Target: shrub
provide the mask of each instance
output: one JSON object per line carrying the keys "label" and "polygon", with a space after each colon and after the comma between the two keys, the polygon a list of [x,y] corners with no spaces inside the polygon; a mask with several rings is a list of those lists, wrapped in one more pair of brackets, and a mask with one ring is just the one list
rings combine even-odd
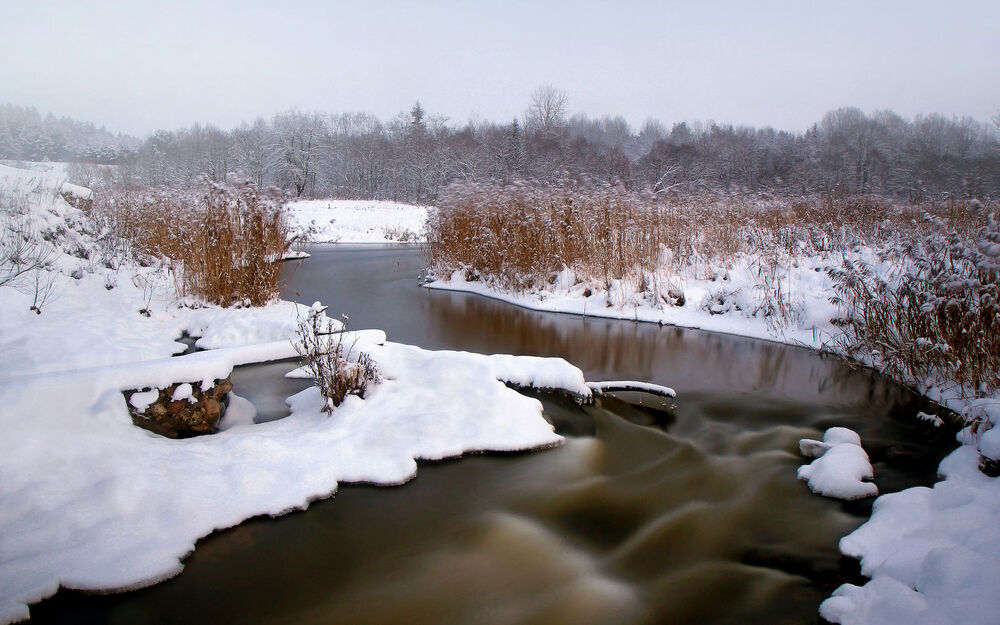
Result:
{"label": "shrub", "polygon": [[325,314],[325,309],[315,304],[306,317],[300,318],[297,329],[299,339],[296,349],[305,362],[324,399],[324,411],[330,413],[349,395],[365,396],[369,384],[379,382],[380,378],[376,365],[368,354],[356,352],[354,344],[348,346],[343,343],[346,327],[346,316],[344,327],[339,331]]}

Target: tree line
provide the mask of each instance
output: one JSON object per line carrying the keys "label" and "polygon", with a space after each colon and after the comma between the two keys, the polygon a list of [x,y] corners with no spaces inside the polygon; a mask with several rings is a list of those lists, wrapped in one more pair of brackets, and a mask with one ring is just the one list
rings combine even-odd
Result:
{"label": "tree line", "polygon": [[566,94],[549,86],[537,88],[525,113],[507,123],[484,121],[452,124],[445,118],[428,114],[419,103],[387,122],[367,113],[330,114],[287,112],[228,130],[201,124],[173,131],[159,130],[143,140],[110,132],[87,123],[41,115],[35,109],[0,104],[0,159],[59,160],[115,165],[116,175],[128,184],[188,188],[203,176],[221,182],[229,172],[240,172],[261,187],[276,186],[295,195],[433,202],[444,187],[455,182],[492,182],[580,180],[660,193],[874,194],[920,201],[944,196],[986,199],[1000,197],[1000,115],[989,123],[934,114],[907,119],[887,110],[868,114],[856,108],[834,109],[803,133],[725,124],[677,122],[670,128],[653,119],[634,130],[622,117],[568,115]]}

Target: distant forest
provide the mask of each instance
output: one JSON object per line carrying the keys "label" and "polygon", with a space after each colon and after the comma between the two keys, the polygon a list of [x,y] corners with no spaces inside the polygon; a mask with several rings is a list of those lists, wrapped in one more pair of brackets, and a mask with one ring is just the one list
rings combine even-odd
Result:
{"label": "distant forest", "polygon": [[[260,186],[278,186],[297,196],[329,196],[433,203],[441,189],[454,182],[548,182],[571,179],[661,193],[770,194],[873,194],[917,201],[950,197],[989,199],[1000,197],[1000,114],[988,125],[967,117],[949,118],[935,114],[906,119],[888,110],[867,114],[853,107],[831,111],[804,133],[712,123],[676,123],[670,128],[652,119],[636,131],[621,117],[568,116],[566,95],[553,87],[537,88],[523,116],[507,123],[477,122],[457,125],[426,112],[419,103],[386,123],[366,112],[331,115],[288,112],[228,130],[198,124],[184,129],[156,132],[144,140],[111,132],[88,123],[41,114],[33,108],[0,104],[0,158],[10,160],[50,160],[114,166],[115,183],[141,186],[188,187],[203,175],[218,181],[238,171]],[[81,167],[78,171],[96,178],[102,167]]]}

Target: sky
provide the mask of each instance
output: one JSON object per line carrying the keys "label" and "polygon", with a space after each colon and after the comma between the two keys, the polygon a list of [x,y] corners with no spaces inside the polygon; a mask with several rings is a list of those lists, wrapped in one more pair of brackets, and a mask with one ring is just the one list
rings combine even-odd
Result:
{"label": "sky", "polygon": [[868,111],[891,109],[906,117],[933,112],[987,120],[1000,109],[1000,2],[994,0],[894,1],[603,1],[322,1],[316,0],[189,2],[0,0],[0,100],[142,136],[158,129],[208,123],[227,128],[284,111],[335,113],[365,111],[387,120],[420,102],[426,110],[459,125],[471,120],[507,121],[524,113],[534,88],[549,83],[567,93],[569,113],[622,116],[636,128],[651,117],[666,123],[701,120],[803,131],[828,111],[846,105]]}

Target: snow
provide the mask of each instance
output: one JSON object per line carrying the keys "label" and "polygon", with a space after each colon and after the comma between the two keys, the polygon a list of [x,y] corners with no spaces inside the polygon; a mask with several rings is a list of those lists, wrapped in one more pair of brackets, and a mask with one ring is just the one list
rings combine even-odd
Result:
{"label": "snow", "polygon": [[[364,398],[350,397],[330,416],[324,415],[316,387],[289,398],[292,415],[277,421],[256,424],[254,406],[233,392],[217,435],[172,441],[133,427],[121,390],[164,387],[177,382],[210,384],[240,364],[296,357],[292,339],[297,323],[311,308],[280,301],[263,308],[224,309],[178,305],[167,273],[159,267],[106,267],[72,251],[98,248],[84,215],[60,196],[88,197],[86,190],[65,185],[62,169],[25,171],[0,164],[0,188],[26,194],[34,232],[53,232],[53,294],[35,315],[30,292],[7,288],[0,291],[0,430],[0,624],[28,617],[28,605],[53,594],[60,585],[97,591],[139,587],[176,574],[200,537],[260,514],[277,515],[333,493],[341,482],[403,483],[416,473],[416,459],[440,459],[474,451],[531,449],[561,444],[537,402],[508,387],[558,388],[582,397],[603,390],[601,383],[586,384],[581,371],[558,359],[427,351],[389,342],[380,330],[360,330],[345,338],[375,359],[385,379]],[[1000,404],[994,399],[967,404],[966,416],[984,424],[978,436],[964,431],[961,446],[941,463],[942,480],[932,488],[915,488],[876,498],[871,519],[840,542],[843,553],[860,559],[867,585],[843,585],[819,608],[824,619],[843,624],[995,623],[1000,619],[1000,483],[978,471],[979,453],[1000,458]],[[760,294],[752,291],[747,268],[735,268],[727,279],[683,278],[684,307],[645,301],[634,284],[618,281],[605,290],[564,270],[548,289],[506,295],[459,272],[430,287],[477,292],[528,308],[674,324],[819,347],[829,335],[834,308],[828,301],[827,258],[805,258],[785,276],[794,294],[794,319],[781,329],[753,311]],[[427,209],[385,203],[327,201],[292,204],[294,227],[321,240],[371,242],[422,235]],[[803,454],[817,459],[799,471],[814,491],[844,495],[873,490],[870,464],[856,437],[832,428],[821,441],[801,440]],[[176,357],[186,346],[176,341],[183,333],[198,337],[197,345],[207,351]],[[155,390],[131,395],[132,406],[140,410],[157,398]]]}
{"label": "snow", "polygon": [[964,444],[944,459],[939,470],[947,478],[930,488],[918,487],[880,497],[876,501],[871,519],[840,542],[841,552],[861,560],[862,573],[872,578],[865,586],[845,584],[821,605],[820,612],[826,620],[844,625],[888,625],[892,624],[925,625],[945,623],[988,624],[1000,620],[1000,545],[1000,481],[983,475],[978,469],[978,455],[974,446]]}
{"label": "snow", "polygon": [[[838,265],[840,261],[817,256],[801,260],[783,279],[783,287],[794,294],[791,299],[792,318],[787,325],[781,325],[761,312],[762,296],[755,284],[754,271],[749,261],[726,272],[727,278],[673,277],[674,287],[684,291],[684,306],[672,306],[641,291],[637,281],[612,280],[608,289],[599,281],[582,279],[568,268],[556,275],[549,286],[517,292],[503,288],[487,279],[468,279],[465,271],[455,271],[446,276],[439,276],[424,286],[432,289],[470,292],[534,310],[597,317],[649,322],[725,333],[819,348],[834,335],[835,329],[829,320],[837,315],[836,307],[828,301],[832,282],[825,268]],[[726,304],[711,304],[721,298]],[[664,282],[662,291],[669,289]]]}
{"label": "snow", "polygon": [[129,400],[130,405],[138,411],[143,412],[154,402],[158,399],[159,395],[158,389],[152,389],[148,391],[134,393]]}
{"label": "snow", "polygon": [[171,397],[171,401],[176,401],[187,400],[192,403],[197,402],[193,396],[193,386],[189,383],[184,383],[177,386]]}
{"label": "snow", "polygon": [[799,479],[806,480],[811,491],[824,496],[848,500],[858,499],[876,495],[878,490],[875,484],[869,481],[873,478],[873,470],[866,452],[862,449],[860,436],[854,431],[841,427],[827,429],[822,442],[804,438],[800,442],[800,449],[805,456],[817,458],[811,463],[800,467],[797,473]]}
{"label": "snow", "polygon": [[984,398],[972,401],[966,408],[963,415],[967,422],[976,422],[981,423],[981,429],[987,430],[976,437],[970,437],[972,442],[978,442],[978,450],[981,455],[994,460],[1000,460],[1000,399]]}
{"label": "snow", "polygon": [[87,188],[67,182],[66,163],[30,163],[33,169],[27,169],[0,164],[0,180],[10,186],[23,190],[32,190],[36,188],[42,188],[68,194],[74,197],[82,199],[91,199],[94,193]]}
{"label": "snow", "polygon": [[325,200],[306,200],[291,203],[286,206],[289,212],[289,225],[298,236],[308,241],[320,243],[414,243],[426,241],[425,224],[428,213],[428,207],[410,205],[384,201]]}
{"label": "snow", "polygon": [[[97,370],[38,376],[0,384],[0,425],[6,433],[0,445],[0,473],[6,476],[0,489],[0,619],[7,621],[28,615],[26,605],[52,593],[59,585],[92,591],[139,587],[176,574],[198,538],[259,514],[277,515],[333,493],[341,481],[399,485],[415,476],[417,459],[439,460],[473,451],[514,451],[558,445],[562,440],[542,415],[541,404],[512,390],[497,378],[543,383],[547,380],[583,380],[580,371],[561,361],[507,356],[492,357],[456,352],[431,352],[414,347],[389,343],[364,346],[387,378],[362,400],[351,396],[328,418],[317,388],[312,387],[289,399],[291,417],[255,425],[243,415],[216,435],[177,441],[166,440],[133,427],[118,386],[163,383],[164,379],[149,365],[125,383],[123,367],[113,375]],[[206,371],[197,365],[187,377],[202,377]],[[188,361],[202,353],[167,360]]]}
{"label": "snow", "polygon": [[228,405],[225,411],[224,419],[219,424],[219,430],[224,431],[239,427],[248,427],[253,426],[257,413],[256,407],[248,400],[240,396],[233,392],[230,392]]}
{"label": "snow", "polygon": [[[8,288],[0,290],[0,347],[5,355],[0,370],[0,585],[0,624],[28,617],[28,606],[63,587],[105,591],[141,587],[177,574],[199,538],[257,515],[278,515],[334,493],[341,482],[400,484],[414,477],[418,459],[436,460],[479,451],[518,451],[559,445],[563,441],[542,413],[541,403],[508,387],[558,388],[584,397],[590,393],[581,371],[561,359],[430,351],[389,342],[380,329],[344,332],[343,343],[372,356],[384,377],[363,399],[351,396],[329,416],[322,411],[323,402],[315,386],[289,399],[290,417],[256,424],[254,406],[234,393],[216,435],[172,441],[133,426],[122,390],[153,389],[131,395],[132,406],[140,410],[156,399],[157,389],[180,383],[174,397],[186,399],[196,381],[204,388],[242,364],[298,357],[293,341],[298,320],[315,308],[279,301],[262,308],[225,309],[177,301],[163,268],[126,266],[115,269],[69,253],[78,244],[95,255],[99,247],[82,214],[56,193],[62,181],[1,169],[0,186],[32,183],[28,208],[36,231],[62,226],[65,232],[53,241],[53,295],[38,314],[31,311],[32,293]],[[177,356],[187,346],[174,340],[187,332],[205,350]],[[328,328],[342,331],[340,323],[329,319]]]}

